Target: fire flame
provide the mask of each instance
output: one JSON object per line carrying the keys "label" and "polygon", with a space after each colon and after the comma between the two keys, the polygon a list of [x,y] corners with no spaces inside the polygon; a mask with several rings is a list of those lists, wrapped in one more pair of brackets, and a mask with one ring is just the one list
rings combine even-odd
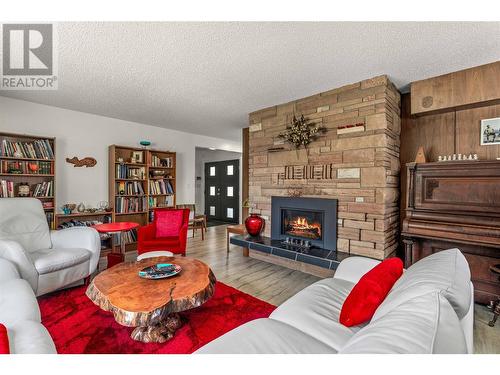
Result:
{"label": "fire flame", "polygon": [[321,225],[318,223],[309,223],[307,219],[308,218],[298,216],[295,220],[291,222],[292,227],[297,230],[304,230],[306,231],[312,229],[317,229],[317,232],[320,237],[321,235]]}

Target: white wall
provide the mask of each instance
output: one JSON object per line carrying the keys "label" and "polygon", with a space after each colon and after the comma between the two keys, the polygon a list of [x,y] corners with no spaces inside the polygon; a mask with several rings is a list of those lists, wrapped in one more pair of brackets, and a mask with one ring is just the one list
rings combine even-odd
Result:
{"label": "white wall", "polygon": [[[72,202],[95,206],[102,200],[108,200],[108,146],[112,144],[139,147],[138,141],[145,139],[153,142],[153,148],[166,149],[177,152],[177,203],[191,203],[195,201],[195,147],[200,146],[241,152],[241,143],[222,139],[198,135],[79,112],[4,97],[0,97],[0,131],[52,137],[56,137],[56,203],[59,207],[65,203]],[[76,168],[65,162],[65,158],[75,156],[81,158],[89,156],[97,159],[97,165],[92,168]]]}
{"label": "white wall", "polygon": [[[195,177],[201,177],[201,180],[196,180],[195,194],[196,213],[203,213],[205,205],[204,195],[205,183],[205,176],[204,171],[205,167],[205,163],[210,162],[233,160],[239,159],[240,181],[239,188],[240,208],[241,206],[241,159],[242,155],[241,152],[232,152],[221,150],[209,150],[211,149],[197,147],[195,153]],[[240,217],[241,215],[241,207],[240,209]]]}

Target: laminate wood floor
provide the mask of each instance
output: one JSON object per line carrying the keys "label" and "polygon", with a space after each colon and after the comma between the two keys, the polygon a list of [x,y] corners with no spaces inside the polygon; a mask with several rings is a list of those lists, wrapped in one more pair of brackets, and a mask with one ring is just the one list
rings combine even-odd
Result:
{"label": "laminate wood floor", "polygon": [[[193,239],[190,230],[188,238],[187,256],[200,259],[210,266],[218,280],[244,292],[275,305],[279,305],[304,288],[320,279],[320,278],[294,270],[247,257],[243,257],[241,248],[230,244],[230,254],[226,257],[226,226],[209,227],[203,242],[201,238],[201,233],[197,232]],[[495,327],[489,327],[488,322],[491,317],[491,312],[484,306],[476,304],[475,309],[474,338],[474,347],[475,353],[495,353],[500,354],[500,319]],[[127,260],[135,259],[135,253],[127,253]],[[105,260],[103,259],[99,269],[105,269]]]}

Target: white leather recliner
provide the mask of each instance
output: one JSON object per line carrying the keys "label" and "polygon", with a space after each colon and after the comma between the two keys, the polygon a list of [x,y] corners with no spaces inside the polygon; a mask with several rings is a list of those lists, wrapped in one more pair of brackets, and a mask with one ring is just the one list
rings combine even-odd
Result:
{"label": "white leather recliner", "polygon": [[29,283],[34,292],[38,296],[63,288],[84,279],[89,276],[96,270],[100,254],[100,237],[96,230],[86,227],[74,227],[57,231],[50,231],[41,203],[37,198],[0,198],[0,258],[6,259],[15,265],[21,277]]}

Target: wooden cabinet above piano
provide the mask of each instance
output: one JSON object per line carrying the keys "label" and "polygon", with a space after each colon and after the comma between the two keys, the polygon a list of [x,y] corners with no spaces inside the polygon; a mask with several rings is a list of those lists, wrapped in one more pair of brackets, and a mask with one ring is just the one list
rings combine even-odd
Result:
{"label": "wooden cabinet above piano", "polygon": [[405,263],[406,267],[426,256],[438,251],[456,247],[462,251],[470,264],[475,292],[476,302],[487,303],[500,293],[500,284],[497,276],[489,272],[489,266],[500,263],[500,161],[457,161],[416,164],[412,163],[407,164],[407,199],[406,216],[403,222],[402,239],[405,246]]}

